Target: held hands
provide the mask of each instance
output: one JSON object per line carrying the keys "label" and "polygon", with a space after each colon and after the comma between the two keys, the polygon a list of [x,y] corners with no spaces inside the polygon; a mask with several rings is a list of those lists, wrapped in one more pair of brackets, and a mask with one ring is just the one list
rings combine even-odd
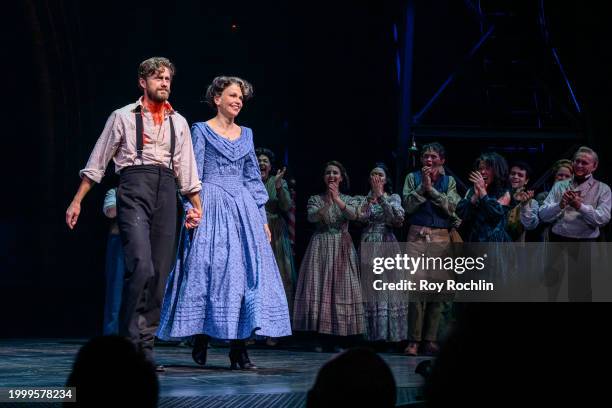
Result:
{"label": "held hands", "polygon": [[472,171],[469,176],[469,181],[473,182],[474,190],[474,194],[477,198],[481,198],[487,195],[486,186],[485,182],[481,174],[476,171]]}
{"label": "held hands", "polygon": [[79,215],[80,215],[81,207],[80,203],[75,201],[72,201],[68,208],[66,212],[66,223],[68,227],[72,230],[75,226],[77,222]]}
{"label": "held hands", "polygon": [[190,208],[187,212],[185,220],[185,227],[188,229],[192,229],[198,227],[200,223],[202,215],[201,211],[195,208]]}
{"label": "held hands", "polygon": [[286,171],[286,167],[283,167],[282,170],[280,168],[277,172],[275,179],[275,188],[276,190],[280,190],[282,187],[282,181],[285,175]]}

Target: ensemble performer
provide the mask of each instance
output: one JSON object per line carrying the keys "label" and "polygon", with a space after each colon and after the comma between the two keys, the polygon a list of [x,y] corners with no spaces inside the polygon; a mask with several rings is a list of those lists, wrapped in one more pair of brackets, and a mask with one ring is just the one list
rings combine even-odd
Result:
{"label": "ensemble performer", "polygon": [[[119,333],[130,338],[135,345],[154,363],[153,347],[155,334],[159,325],[160,309],[167,278],[175,258],[177,213],[177,190],[191,202],[193,208],[187,216],[190,226],[196,226],[200,220],[201,206],[199,195],[201,184],[198,177],[188,123],[168,102],[175,67],[167,58],[153,57],[142,62],[138,69],[138,83],[144,95],[135,102],[113,112],[108,119],[85,168],[79,172],[82,180],[77,192],[66,212],[66,223],[71,230],[75,227],[80,213],[82,200],[95,183],[100,183],[111,157],[120,176],[120,182],[117,192],[117,218],[125,255],[125,275],[119,322]],[[163,370],[163,366],[157,366],[158,370]]]}
{"label": "ensemble performer", "polygon": [[[445,173],[446,150],[441,144],[435,142],[423,146],[421,157],[422,168],[407,175],[403,191],[404,205],[409,223],[407,252],[413,256],[425,253],[436,256],[443,256],[448,250],[447,246],[451,241],[451,229],[457,226],[459,222],[454,210],[461,197],[457,193],[455,179]],[[439,301],[434,301],[420,294],[417,298],[410,300],[408,331],[409,342],[403,353],[409,356],[415,356],[419,354],[432,355],[439,351],[438,340],[438,332],[444,304]],[[435,278],[431,271],[421,268],[417,273],[423,278]]]}
{"label": "ensemble performer", "polygon": [[257,158],[255,154],[252,129],[234,123],[245,102],[253,95],[252,86],[245,80],[235,77],[220,76],[215,78],[206,91],[205,100],[216,112],[216,116],[206,122],[195,123],[192,128],[193,145],[202,186],[201,196],[203,209],[202,225],[191,233],[184,229],[178,258],[169,280],[164,301],[158,336],[164,340],[195,336],[192,357],[197,364],[205,365],[209,338],[230,340],[230,358],[231,368],[253,369],[257,368],[250,360],[246,350],[245,340],[256,334],[271,337],[289,336],[291,331],[287,302],[283,285],[270,243],[271,235],[267,222],[265,205],[269,197],[262,181]]}
{"label": "ensemble performer", "polygon": [[[354,198],[357,211],[357,220],[365,225],[361,235],[361,249],[366,242],[370,253],[379,257],[384,253],[397,254],[401,253],[398,241],[392,229],[402,227],[404,219],[404,212],[400,196],[392,191],[393,183],[387,166],[383,163],[377,163],[370,173],[369,178],[370,190],[367,196],[358,196]],[[366,336],[369,341],[379,341],[398,342],[406,339],[408,332],[408,297],[400,291],[373,290],[374,280],[394,281],[391,277],[396,275],[389,272],[380,275],[364,272],[361,276],[363,290],[366,331]]]}
{"label": "ensemble performer", "polygon": [[[264,148],[257,148],[256,153],[263,182],[266,188],[269,198],[265,206],[267,218],[272,238],[271,243],[275,257],[283,283],[287,300],[290,315],[292,314],[295,282],[297,281],[292,247],[289,235],[289,230],[287,221],[290,211],[294,204],[287,183],[284,178],[287,168],[277,169],[276,174],[272,174],[275,155],[271,150]],[[272,338],[267,338],[267,345],[275,345],[277,341]]]}
{"label": "ensemble performer", "polygon": [[[533,199],[529,199],[531,195],[527,192],[523,192],[523,194],[518,197],[522,204],[520,215],[520,219],[523,226],[527,231],[528,239],[530,235],[532,241],[541,242],[549,242],[549,234],[550,224],[542,222],[539,217],[539,209],[548,195],[550,188],[537,194]],[[551,167],[552,179],[552,185],[548,186],[551,188],[556,182],[570,179],[573,175],[573,164],[571,160],[565,159],[560,159]]]}
{"label": "ensemble performer", "polygon": [[457,205],[456,213],[461,218],[465,233],[465,241],[470,242],[510,242],[511,239],[506,230],[507,216],[511,200],[507,161],[501,156],[495,152],[483,154],[477,158],[474,164],[474,170],[470,173],[469,179],[473,184],[467,192],[465,197]]}
{"label": "ensemble performer", "polygon": [[511,269],[507,261],[508,251],[513,250],[512,246],[499,244],[513,241],[506,230],[508,213],[510,209],[511,199],[508,166],[505,158],[494,152],[481,154],[474,163],[474,169],[469,175],[469,180],[474,185],[468,189],[465,197],[458,203],[456,213],[462,219],[463,234],[467,242],[495,243],[489,249],[493,254],[489,253],[490,264],[482,274],[482,278],[494,280],[502,284],[506,283],[509,279]]}
{"label": "ensemble performer", "polygon": [[348,187],[349,181],[347,173],[343,165],[336,161],[331,161],[326,164],[323,179],[327,192],[309,197],[307,208],[307,218],[309,222],[316,224],[316,230],[310,240],[299,271],[293,316],[294,329],[302,331],[315,331],[321,334],[334,336],[325,340],[334,343],[338,340],[335,336],[350,336],[364,334],[363,306],[357,255],[351,236],[348,231],[349,220],[356,220],[356,211],[351,197],[343,193]]}
{"label": "ensemble performer", "polygon": [[[599,159],[597,153],[589,147],[583,146],[578,149],[573,158],[573,176],[568,179],[556,182],[539,209],[539,216],[541,221],[553,224],[549,233],[549,241],[566,244],[556,246],[567,252],[568,272],[568,292],[570,300],[581,301],[592,301],[591,274],[591,258],[590,245],[581,243],[596,242],[600,237],[600,229],[610,221],[612,201],[611,190],[608,185],[595,179],[593,175],[599,164]],[[552,298],[556,299],[561,282],[561,276],[552,275],[552,267],[547,281],[550,285]]]}
{"label": "ensemble performer", "polygon": [[557,181],[540,208],[539,214],[542,221],[552,223],[551,235],[550,240],[554,242],[576,242],[595,241],[599,237],[600,229],[610,221],[610,186],[594,178],[593,174],[599,163],[599,158],[593,149],[584,146],[579,148],[574,156],[573,165],[573,176],[564,180]]}
{"label": "ensemble performer", "polygon": [[548,195],[548,194],[556,182],[571,179],[573,175],[573,161],[568,159],[560,159],[554,163],[551,170],[552,174],[552,178],[551,182],[545,190],[537,194],[534,198],[539,206],[541,206]]}
{"label": "ensemble performer", "polygon": [[509,182],[511,186],[511,199],[510,208],[507,221],[506,230],[513,241],[518,242],[526,242],[526,229],[521,220],[521,213],[524,209],[532,201],[535,191],[527,190],[527,186],[531,177],[532,173],[531,167],[526,163],[521,161],[517,161],[511,164],[509,174]]}

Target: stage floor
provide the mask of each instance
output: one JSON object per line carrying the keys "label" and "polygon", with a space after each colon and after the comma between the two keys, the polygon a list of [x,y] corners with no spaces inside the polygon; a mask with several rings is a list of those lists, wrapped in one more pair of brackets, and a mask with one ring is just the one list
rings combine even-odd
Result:
{"label": "stage floor", "polygon": [[[319,368],[334,354],[287,349],[273,349],[249,348],[249,356],[261,369],[251,371],[229,370],[228,348],[217,347],[209,349],[208,365],[203,368],[194,365],[189,347],[164,345],[156,348],[158,362],[166,366],[166,372],[159,375],[160,385],[160,407],[227,407],[301,407],[305,405],[306,393],[313,383]],[[76,353],[86,340],[70,339],[2,339],[0,343],[0,387],[52,387],[63,386],[68,376]],[[421,400],[423,378],[414,372],[416,365],[427,357],[406,357],[398,354],[380,353],[392,369],[398,389],[398,405],[410,404]]]}

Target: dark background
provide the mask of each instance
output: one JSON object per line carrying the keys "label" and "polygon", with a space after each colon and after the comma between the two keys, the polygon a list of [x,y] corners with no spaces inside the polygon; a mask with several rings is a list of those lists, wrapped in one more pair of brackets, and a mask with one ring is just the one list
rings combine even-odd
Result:
{"label": "dark background", "polygon": [[[78,170],[83,167],[110,112],[139,98],[135,69],[141,61],[156,54],[168,57],[178,66],[170,101],[191,122],[206,120],[213,114],[199,101],[203,90],[217,74],[240,75],[253,83],[256,97],[245,108],[238,121],[254,129],[256,145],[272,148],[297,180],[298,202],[298,256],[303,253],[310,231],[303,215],[307,197],[323,190],[321,178],[325,161],[342,160],[352,177],[352,194],[366,194],[365,180],[374,162],[384,160],[393,168],[398,155],[399,89],[396,67],[397,53],[403,46],[404,2],[280,2],[161,2],[96,2],[27,0],[5,4],[2,43],[4,66],[3,201],[0,216],[0,305],[4,311],[0,327],[1,336],[89,336],[100,332],[104,289],[104,256],[108,223],[101,210],[104,193],[112,183],[112,175],[86,197],[76,230],[70,232],[64,224],[64,213],[79,183]],[[522,11],[520,24],[507,24],[508,44],[502,45],[504,23],[500,23],[500,35],[470,62],[458,64],[482,33],[468,1],[439,0],[430,2],[416,1],[413,105],[418,111],[451,72],[460,65],[459,75],[414,131],[417,145],[434,138],[443,141],[449,152],[449,167],[463,179],[474,158],[483,150],[497,149],[510,159],[526,159],[533,164],[538,175],[575,145],[588,144],[598,151],[602,161],[596,177],[609,183],[610,121],[608,97],[611,91],[609,29],[604,12],[594,5],[558,3],[546,9],[550,34],[583,109],[580,114],[573,112],[566,89],[536,23],[535,2],[485,2],[489,10],[508,10],[510,3]],[[501,64],[493,70],[483,68],[483,55],[512,59],[512,51],[528,61],[524,72],[538,74],[543,93],[555,100],[540,127],[531,116],[507,115],[509,107],[494,103],[486,93],[492,76],[511,78],[514,67]],[[466,137],[452,137],[459,129]],[[492,100],[509,100],[503,95]],[[400,34],[394,38],[394,24]]]}

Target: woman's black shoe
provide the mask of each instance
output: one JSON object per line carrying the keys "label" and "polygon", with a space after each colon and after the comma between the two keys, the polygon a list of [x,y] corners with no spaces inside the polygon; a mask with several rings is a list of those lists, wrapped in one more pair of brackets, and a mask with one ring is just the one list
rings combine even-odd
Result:
{"label": "woman's black shoe", "polygon": [[250,360],[247,352],[245,342],[231,342],[230,345],[230,349],[229,356],[231,365],[230,369],[234,370],[239,369],[248,369],[246,370],[258,369]]}
{"label": "woman's black shoe", "polygon": [[209,336],[203,334],[199,334],[194,336],[194,343],[192,351],[192,357],[195,362],[202,366],[206,365],[208,344],[209,340]]}

